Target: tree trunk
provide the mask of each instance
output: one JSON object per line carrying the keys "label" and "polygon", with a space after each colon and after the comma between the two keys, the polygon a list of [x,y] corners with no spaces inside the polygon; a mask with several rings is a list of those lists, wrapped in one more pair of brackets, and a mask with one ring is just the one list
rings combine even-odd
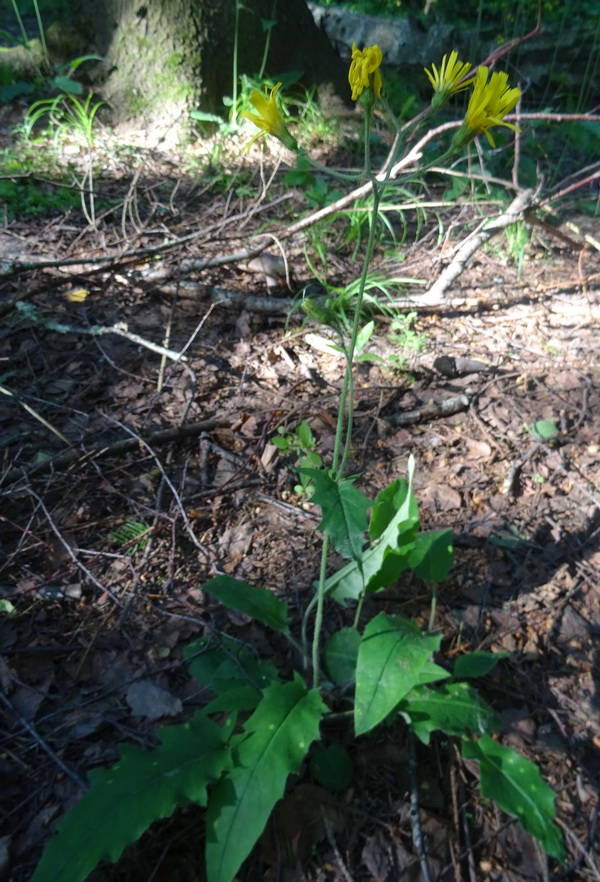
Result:
{"label": "tree trunk", "polygon": [[[105,58],[104,81],[100,92],[110,104],[114,122],[135,121],[148,131],[162,135],[182,133],[188,123],[190,110],[199,109],[214,113],[223,113],[223,96],[232,96],[236,0],[87,0],[85,12],[92,27],[97,51]],[[264,25],[274,19],[264,75],[273,77],[290,70],[302,72],[302,82],[308,85],[330,83],[336,93],[346,100],[349,94],[346,65],[341,62],[325,36],[316,26],[304,0],[244,0],[243,4],[239,1],[237,73],[255,75],[260,69],[268,35]]]}

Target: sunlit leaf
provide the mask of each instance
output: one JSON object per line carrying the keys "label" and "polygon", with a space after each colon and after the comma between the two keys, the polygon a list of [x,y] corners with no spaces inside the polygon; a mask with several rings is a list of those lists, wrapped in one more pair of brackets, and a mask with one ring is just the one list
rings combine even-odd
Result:
{"label": "sunlit leaf", "polygon": [[441,635],[429,635],[424,633],[412,622],[382,612],[366,626],[359,648],[356,674],[355,729],[357,735],[367,732],[388,716],[412,688],[423,682],[422,675],[432,652],[438,648],[441,641]]}
{"label": "sunlit leaf", "polygon": [[363,554],[360,566],[355,562],[351,562],[325,581],[325,592],[341,603],[359,598],[363,591],[375,591],[396,581],[404,570],[409,567],[409,555],[413,548],[419,525],[417,504],[410,488],[410,480],[397,479],[378,495],[373,504],[369,528],[372,544]]}
{"label": "sunlit leaf", "polygon": [[305,684],[298,678],[293,682],[272,684],[265,692],[263,699],[244,727],[245,736],[238,744],[235,768],[222,778],[210,794],[207,816],[206,858],[209,882],[230,882],[263,831],[275,804],[283,795],[288,775],[297,771],[312,742],[319,737],[319,726],[322,715],[327,709],[316,690],[307,691]]}
{"label": "sunlit leaf", "polygon": [[480,788],[483,796],[495,801],[502,810],[517,817],[525,830],[537,839],[548,854],[558,859],[563,859],[565,855],[562,833],[554,821],[556,815],[554,791],[542,780],[538,767],[509,747],[501,745],[486,734],[476,741],[464,740],[462,744],[462,753],[465,758],[478,761],[480,766]]}
{"label": "sunlit leaf", "polygon": [[423,743],[428,744],[432,732],[438,730],[448,735],[461,736],[467,734],[480,735],[493,733],[500,729],[500,719],[493,709],[467,683],[445,683],[434,687],[428,686],[417,686],[403,699],[398,710],[408,717],[415,733]]}
{"label": "sunlit leaf", "polygon": [[191,803],[206,805],[207,799],[206,786],[218,778],[229,762],[230,753],[226,743],[230,733],[228,728],[220,728],[203,714],[199,711],[189,723],[160,729],[161,745],[150,752],[126,743],[120,747],[121,758],[113,768],[92,770],[89,775],[91,787],[59,824],[57,834],[50,840],[30,882],[82,882],[101,860],[116,862],[128,844],[137,841],[155,819],[169,817],[177,807]]}
{"label": "sunlit leaf", "polygon": [[315,488],[312,501],[321,507],[322,517],[319,528],[328,534],[335,549],[343,556],[359,562],[362,556],[362,549],[365,543],[366,521],[366,512],[372,504],[354,485],[351,479],[334,480],[327,472],[319,469],[301,468],[299,472],[308,477]]}

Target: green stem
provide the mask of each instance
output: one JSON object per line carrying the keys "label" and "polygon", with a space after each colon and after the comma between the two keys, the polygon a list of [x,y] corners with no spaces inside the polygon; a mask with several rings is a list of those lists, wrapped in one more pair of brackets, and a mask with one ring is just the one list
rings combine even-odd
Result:
{"label": "green stem", "polygon": [[235,125],[237,118],[237,103],[238,81],[238,51],[239,29],[239,20],[240,0],[236,0],[235,5],[234,36],[232,71],[233,80],[232,95],[232,102],[231,123]]}
{"label": "green stem", "polygon": [[28,41],[28,36],[23,23],[18,7],[15,0],[11,0],[13,9],[18,22],[24,44],[27,45]]}
{"label": "green stem", "polygon": [[374,249],[380,199],[380,192],[378,183],[372,175],[372,208],[370,218],[369,231],[355,308],[350,341],[348,347],[346,373],[349,381],[343,385],[340,403],[340,424],[343,428],[343,420],[347,402],[348,413],[347,417],[343,456],[337,472],[339,476],[343,475],[350,449],[353,423],[354,404],[353,387],[353,362],[361,318],[364,295],[369,268]]}
{"label": "green stem", "polygon": [[[270,44],[273,25],[270,25],[268,29],[261,64],[259,71],[258,78],[260,81],[263,77],[266,66]],[[275,20],[274,19],[277,0],[274,0],[271,11],[271,21]]]}
{"label": "green stem", "polygon": [[42,49],[44,64],[49,67],[49,59],[44,30],[37,0],[34,0],[34,7]]}
{"label": "green stem", "polygon": [[325,581],[329,542],[327,534],[325,534],[323,540],[316,608],[312,648],[313,688],[318,689],[320,677],[320,636],[322,628],[324,601],[324,585]]}
{"label": "green stem", "polygon": [[[332,473],[335,480],[342,477],[350,447],[353,416],[353,361],[360,321],[367,276],[374,249],[380,194],[378,183],[371,172],[369,143],[371,112],[368,108],[365,113],[365,175],[371,178],[373,193],[373,201],[369,231],[355,308],[353,322],[349,344],[344,350],[346,364],[340,399],[332,464]],[[324,590],[328,549],[328,538],[325,534],[323,544],[316,607],[312,649],[313,685],[318,688],[320,672],[320,637],[322,626],[325,591]],[[340,463],[340,456],[344,431],[346,404],[348,402],[348,416],[346,428],[343,455]]]}
{"label": "green stem", "polygon": [[435,583],[432,583],[432,594],[431,601],[430,614],[428,628],[429,632],[434,630],[436,612],[437,608],[437,587]]}
{"label": "green stem", "polygon": [[358,601],[354,619],[353,626],[356,630],[358,628],[362,607],[364,602],[365,596],[364,591],[360,596]]}

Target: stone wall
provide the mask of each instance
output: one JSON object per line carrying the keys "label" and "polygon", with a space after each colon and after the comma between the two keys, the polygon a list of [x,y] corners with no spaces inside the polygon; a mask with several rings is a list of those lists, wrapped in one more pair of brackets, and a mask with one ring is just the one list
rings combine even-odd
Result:
{"label": "stone wall", "polygon": [[[477,63],[499,48],[498,36],[491,28],[476,41],[472,32],[441,20],[435,21],[426,29],[420,21],[407,18],[389,19],[349,12],[343,8],[331,7],[326,8],[309,2],[309,7],[317,24],[321,27],[342,57],[349,59],[353,40],[360,47],[376,44],[382,49],[385,65],[394,67],[401,73],[421,76],[423,67],[439,62],[444,53],[457,49],[463,58]],[[567,95],[577,98],[583,85],[598,62],[600,46],[595,38],[596,28],[593,23],[582,18],[559,32],[551,28],[544,29],[541,34],[520,45],[503,57],[496,68],[508,70],[513,82],[530,91],[532,100],[548,100],[554,110],[565,109]],[[590,109],[600,101],[600,78],[593,78],[587,85],[586,103],[580,110]]]}

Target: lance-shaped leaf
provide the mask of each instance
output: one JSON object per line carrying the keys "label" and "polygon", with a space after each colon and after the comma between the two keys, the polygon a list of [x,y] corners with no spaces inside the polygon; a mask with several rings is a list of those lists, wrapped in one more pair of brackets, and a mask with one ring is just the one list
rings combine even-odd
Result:
{"label": "lance-shaped leaf", "polygon": [[448,735],[464,736],[465,734],[482,735],[499,731],[501,723],[497,714],[479,695],[472,687],[465,683],[445,683],[436,687],[426,686],[416,686],[403,700],[397,709],[409,720],[414,732],[423,743],[429,744],[430,736],[433,731],[439,730]]}
{"label": "lance-shaped leaf", "polygon": [[231,728],[221,728],[199,711],[189,723],[163,728],[160,732],[161,745],[150,752],[128,744],[121,745],[121,759],[111,769],[97,769],[90,772],[90,789],[58,825],[58,833],[50,840],[30,882],[82,882],[101,860],[116,862],[128,844],[135,842],[148,828],[154,820],[170,816],[177,807],[191,803],[206,805],[207,799],[206,786],[217,779],[231,759],[227,743]]}
{"label": "lance-shaped leaf", "polygon": [[355,730],[357,735],[367,732],[388,716],[413,687],[424,682],[428,673],[430,681],[437,679],[435,667],[430,667],[429,656],[441,643],[441,635],[426,635],[412,622],[382,612],[366,626],[359,649],[356,673]]}
{"label": "lance-shaped leaf", "polygon": [[287,603],[282,601],[270,590],[260,587],[255,587],[227,575],[219,575],[202,585],[202,589],[215,595],[226,607],[236,610],[277,630],[288,631]]}
{"label": "lance-shaped leaf", "polygon": [[297,771],[312,742],[319,737],[319,726],[322,715],[327,709],[316,690],[309,691],[298,676],[294,681],[283,684],[275,683],[266,689],[262,700],[243,728],[247,737],[242,736],[238,744],[236,763],[233,769],[222,778],[210,794],[207,818],[206,862],[209,882],[230,882],[264,830],[275,803],[283,795],[287,778],[293,772]]}
{"label": "lance-shaped leaf", "polygon": [[509,747],[503,746],[486,734],[477,741],[463,740],[462,753],[465,758],[478,761],[480,766],[480,788],[484,797],[494,800],[502,810],[517,817],[524,829],[538,840],[546,853],[560,860],[565,858],[564,842],[561,831],[554,821],[556,815],[554,791],[542,780],[538,767]]}
{"label": "lance-shaped leaf", "polygon": [[326,472],[320,469],[300,468],[299,473],[308,476],[315,489],[311,500],[321,507],[322,517],[319,528],[328,534],[334,547],[342,556],[360,562],[365,541],[366,523],[366,513],[372,504],[354,485],[351,478],[335,480]]}
{"label": "lance-shaped leaf", "polygon": [[419,527],[418,508],[409,484],[403,479],[398,479],[382,491],[374,501],[369,527],[369,534],[372,540],[372,546],[363,553],[360,566],[355,562],[351,562],[325,581],[325,592],[339,602],[358,599],[364,590],[368,592],[375,591],[396,581],[402,572],[409,567],[410,554],[413,550]]}
{"label": "lance-shaped leaf", "polygon": [[415,466],[414,456],[410,455],[408,462],[408,480],[403,478],[395,480],[380,492],[374,501],[369,526],[369,535],[372,542],[380,537],[393,520],[400,522],[418,519],[417,503],[412,492],[412,488]]}

